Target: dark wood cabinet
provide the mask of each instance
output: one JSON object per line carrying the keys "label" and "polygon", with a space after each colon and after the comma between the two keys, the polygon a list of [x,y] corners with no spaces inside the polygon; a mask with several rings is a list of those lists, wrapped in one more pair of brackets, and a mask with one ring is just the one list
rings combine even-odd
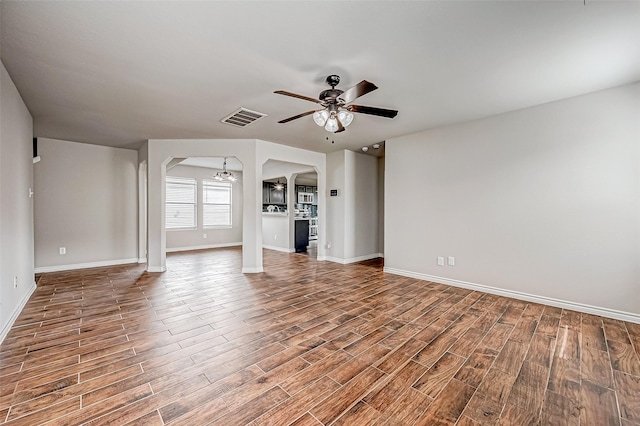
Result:
{"label": "dark wood cabinet", "polygon": [[272,187],[270,189],[269,203],[272,204],[286,204],[286,187],[282,190],[278,190]]}
{"label": "dark wood cabinet", "polygon": [[309,220],[304,219],[300,220],[295,220],[295,253],[303,252],[307,252],[307,247],[309,243]]}
{"label": "dark wood cabinet", "polygon": [[269,182],[263,182],[263,204],[267,204],[286,205],[287,196],[286,198],[287,188],[285,184],[283,190],[277,190],[273,188],[273,184]]}

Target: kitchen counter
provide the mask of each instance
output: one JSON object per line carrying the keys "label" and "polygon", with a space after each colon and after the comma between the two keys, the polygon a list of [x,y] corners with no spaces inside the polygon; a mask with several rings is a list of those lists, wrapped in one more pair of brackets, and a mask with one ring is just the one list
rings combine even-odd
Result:
{"label": "kitchen counter", "polygon": [[307,217],[295,217],[294,220],[307,220],[307,221],[311,218]]}
{"label": "kitchen counter", "polygon": [[288,216],[288,212],[262,212],[263,216],[269,216],[282,217],[286,217]]}

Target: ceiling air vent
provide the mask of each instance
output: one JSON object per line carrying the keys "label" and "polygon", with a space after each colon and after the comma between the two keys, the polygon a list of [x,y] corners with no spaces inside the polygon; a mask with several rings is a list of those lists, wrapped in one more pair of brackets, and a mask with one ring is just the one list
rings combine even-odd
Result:
{"label": "ceiling air vent", "polygon": [[238,127],[245,127],[261,118],[266,116],[266,114],[250,110],[243,108],[241,108],[234,112],[230,115],[221,120],[224,123],[232,125]]}

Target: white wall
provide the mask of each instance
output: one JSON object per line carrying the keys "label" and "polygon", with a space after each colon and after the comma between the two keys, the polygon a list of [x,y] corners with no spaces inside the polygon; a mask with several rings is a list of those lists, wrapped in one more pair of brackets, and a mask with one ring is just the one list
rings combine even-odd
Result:
{"label": "white wall", "polygon": [[[218,247],[234,245],[241,245],[242,239],[242,172],[233,172],[238,179],[232,186],[232,227],[226,228],[204,229],[202,224],[203,212],[202,203],[198,203],[197,220],[197,230],[167,230],[166,240],[167,251],[177,251],[187,249],[192,249]],[[201,199],[203,179],[211,180],[213,175],[218,171],[207,168],[177,165],[166,172],[170,176],[196,178],[198,187],[197,191],[198,199]],[[205,233],[207,237],[203,238]]]}
{"label": "white wall", "polygon": [[385,168],[385,158],[381,156],[378,160],[378,246],[377,250],[380,254],[384,254],[384,190]]}
{"label": "white wall", "polygon": [[376,157],[366,155],[347,150],[327,154],[328,189],[338,189],[338,197],[328,197],[327,216],[328,227],[327,234],[327,241],[331,243],[331,248],[327,250],[327,260],[343,263],[349,263],[379,256],[378,237],[378,161]]}
{"label": "white wall", "polygon": [[263,247],[270,249],[287,252],[293,252],[294,250],[290,248],[289,227],[289,223],[291,215],[288,213],[285,215],[263,213],[262,222]]}
{"label": "white wall", "polygon": [[333,190],[337,190],[337,196],[327,196],[327,212],[326,247],[327,258],[332,260],[339,261],[345,259],[345,220],[344,216],[345,206],[345,151],[338,151],[327,154],[327,192]]}
{"label": "white wall", "polygon": [[[103,265],[134,262],[138,261],[137,244],[138,235],[137,196],[138,162],[137,151],[133,150],[100,146],[38,137],[38,151],[41,161],[34,166],[35,208],[35,265],[37,271],[61,270]],[[59,255],[59,247],[66,247],[66,255]]]}
{"label": "white wall", "polygon": [[345,230],[353,230],[346,233],[348,237],[345,249],[345,258],[350,259],[372,258],[379,256],[378,243],[378,165],[376,157],[350,151],[345,151],[345,158],[347,165],[347,171],[351,171],[346,176],[346,187],[347,203],[345,217]]}
{"label": "white wall", "polygon": [[[33,207],[32,198],[29,197],[29,190],[33,188],[32,171],[32,118],[3,64],[0,61],[0,280],[0,342],[4,339],[15,319],[35,288],[34,278]],[[17,287],[14,289],[14,277],[17,277]]]}
{"label": "white wall", "polygon": [[[525,298],[538,297],[540,301],[586,311],[596,307],[598,313],[639,321],[640,315],[640,83],[560,101],[463,124],[445,127],[386,141],[385,220],[385,270],[458,285],[490,285],[490,290]],[[436,266],[436,256],[455,256],[456,266]]]}

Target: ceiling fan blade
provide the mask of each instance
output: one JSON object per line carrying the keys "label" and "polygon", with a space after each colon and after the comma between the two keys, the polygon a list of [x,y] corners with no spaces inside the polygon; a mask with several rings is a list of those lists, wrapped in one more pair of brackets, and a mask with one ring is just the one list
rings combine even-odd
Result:
{"label": "ceiling fan blade", "polygon": [[357,105],[350,105],[346,108],[350,111],[353,112],[379,116],[389,118],[394,118],[398,114],[398,110],[392,110],[374,107]]}
{"label": "ceiling fan blade", "polygon": [[279,121],[277,122],[283,124],[302,117],[313,114],[316,111],[314,110],[310,111],[308,111]]}
{"label": "ceiling fan blade", "polygon": [[292,97],[320,104],[322,104],[320,100],[305,96],[286,91],[278,90],[273,92],[277,94],[278,94]]}
{"label": "ceiling fan blade", "polygon": [[357,98],[377,89],[378,87],[374,84],[368,81],[364,80],[356,85],[348,89],[339,96],[340,99],[343,99],[345,104],[352,102]]}

